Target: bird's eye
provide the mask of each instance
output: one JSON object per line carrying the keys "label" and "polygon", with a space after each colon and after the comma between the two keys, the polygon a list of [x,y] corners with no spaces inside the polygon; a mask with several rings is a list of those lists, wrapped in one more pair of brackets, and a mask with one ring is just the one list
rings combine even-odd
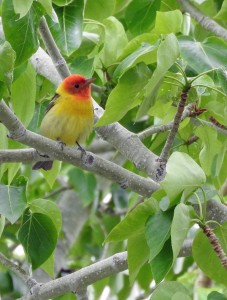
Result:
{"label": "bird's eye", "polygon": [[79,84],[75,84],[74,87],[78,89],[80,86]]}

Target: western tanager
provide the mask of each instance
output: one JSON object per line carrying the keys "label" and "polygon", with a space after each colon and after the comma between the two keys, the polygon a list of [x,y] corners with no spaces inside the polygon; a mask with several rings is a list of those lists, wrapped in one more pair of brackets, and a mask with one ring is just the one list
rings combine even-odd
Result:
{"label": "western tanager", "polygon": [[[91,83],[94,79],[87,79],[81,75],[77,74],[73,74],[64,79],[64,80],[58,87],[54,96],[48,105],[47,110],[40,127],[40,133],[44,136],[54,140],[56,140],[66,145],[71,146],[75,145],[76,142],[79,147],[79,143],[84,142],[92,130],[94,119],[94,115],[91,94]],[[40,161],[35,163],[33,167],[34,170],[39,169],[50,170],[54,161]]]}

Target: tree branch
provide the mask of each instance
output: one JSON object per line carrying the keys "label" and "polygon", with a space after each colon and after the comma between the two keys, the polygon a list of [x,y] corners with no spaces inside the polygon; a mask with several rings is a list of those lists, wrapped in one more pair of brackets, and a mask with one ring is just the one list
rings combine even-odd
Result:
{"label": "tree branch", "polygon": [[[159,188],[159,185],[155,182],[149,179],[144,178],[129,171],[113,163],[103,159],[87,151],[81,158],[81,151],[66,147],[62,150],[59,146],[59,143],[27,130],[19,120],[12,112],[2,99],[0,103],[0,120],[7,128],[10,132],[9,137],[38,150],[39,152],[48,154],[48,159],[56,159],[68,162],[83,169],[105,177],[120,184],[124,188],[128,187],[137,193],[142,195],[149,196],[153,192]],[[36,159],[47,160],[47,158],[40,157]]]}
{"label": "tree branch", "polygon": [[189,1],[185,0],[177,0],[180,5],[181,6],[183,11],[188,12],[194,19],[200,23],[202,27],[203,27],[207,30],[212,32],[216,34],[215,35],[227,40],[227,30],[210,18],[206,16],[196,7]]}
{"label": "tree branch", "polygon": [[[77,293],[77,291],[81,291],[82,288],[85,288],[89,285],[97,281],[110,276],[114,274],[118,273],[127,269],[127,252],[123,252],[114,255],[104,260],[100,261],[73,273],[57,279],[51,281],[40,286],[40,288],[33,291],[31,295],[29,294],[26,296],[19,299],[24,300],[43,299],[48,299],[59,296],[67,292],[73,291]],[[81,299],[86,299],[85,297]]]}
{"label": "tree branch", "polygon": [[0,253],[0,263],[7,268],[16,274],[24,281],[26,285],[30,288],[31,288],[38,284],[37,283],[36,280],[31,277],[26,273],[24,269],[23,269],[12,261],[7,258],[4,254]]}
{"label": "tree branch", "polygon": [[[139,133],[138,132],[138,137],[142,140],[156,133],[164,132],[172,129],[173,127],[174,121],[172,121],[167,124],[158,126],[152,126]],[[187,105],[184,110],[181,118],[181,122],[186,118],[190,116],[192,108],[193,108],[194,104],[192,103],[191,103]]]}
{"label": "tree branch", "polygon": [[190,88],[190,86],[188,86],[184,88],[181,94],[180,100],[178,105],[176,115],[175,115],[172,127],[165,144],[159,157],[160,161],[165,162],[163,163],[167,162],[168,156],[174,140],[179,128],[179,124],[180,124],[184,109],[187,98]]}

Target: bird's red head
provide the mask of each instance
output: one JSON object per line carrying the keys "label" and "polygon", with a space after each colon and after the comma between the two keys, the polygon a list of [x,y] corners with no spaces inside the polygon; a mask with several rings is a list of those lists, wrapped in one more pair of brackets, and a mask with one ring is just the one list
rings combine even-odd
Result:
{"label": "bird's red head", "polygon": [[58,89],[61,95],[63,91],[69,94],[74,95],[78,98],[82,100],[90,99],[91,97],[91,84],[95,79],[93,78],[87,79],[83,76],[78,74],[74,74],[65,78],[63,82],[62,82],[57,90],[58,93]]}

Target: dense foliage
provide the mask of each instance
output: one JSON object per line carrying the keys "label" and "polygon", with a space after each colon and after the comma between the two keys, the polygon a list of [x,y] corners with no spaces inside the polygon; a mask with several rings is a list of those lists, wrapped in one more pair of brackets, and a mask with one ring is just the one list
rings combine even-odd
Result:
{"label": "dense foliage", "polygon": [[[185,99],[190,113],[183,116],[167,157],[166,174],[156,190],[140,193],[131,188],[122,189],[117,178],[111,181],[96,170],[88,171],[65,162],[55,161],[52,171],[32,171],[33,158],[25,151],[29,146],[8,137],[4,122],[0,123],[0,246],[2,254],[11,259],[32,275],[39,283],[68,274],[117,253],[127,250],[129,272],[119,273],[98,281],[89,287],[89,299],[98,299],[107,292],[106,299],[192,299],[195,293],[199,299],[227,299],[227,272],[212,246],[207,227],[216,225],[214,232],[224,253],[227,253],[227,228],[225,215],[221,220],[214,213],[216,203],[225,203],[227,167],[226,143],[227,125],[227,74],[226,70],[227,40],[209,31],[183,11],[178,0],[86,0],[1,0],[0,5],[1,16],[0,41],[0,96],[28,130],[37,133],[46,108],[60,80],[40,54],[35,54],[41,47],[46,50],[45,32],[39,27],[44,15],[59,50],[72,73],[77,73],[96,78],[93,94],[94,99],[105,111],[102,117],[98,120],[85,148],[101,157],[118,165],[142,178],[150,176],[154,181],[158,178],[153,166],[153,174],[149,173],[142,147],[132,148],[126,136],[111,141],[111,137],[117,135],[116,131],[111,132],[104,143],[99,128],[117,122],[140,139],[155,157],[161,156],[180,102]],[[4,299],[16,299],[28,293],[29,289],[25,282],[8,266],[3,266],[0,258],[0,296]],[[193,4],[205,14],[220,24],[226,32],[227,0],[194,0]],[[214,282],[206,288],[194,283],[202,273]],[[75,294],[67,293],[54,299],[75,299]],[[128,156],[120,153],[121,145],[128,143]],[[54,61],[61,76],[61,61]],[[133,159],[136,151],[140,160],[137,165]],[[207,223],[208,215],[213,219],[213,223]],[[112,169],[106,165],[107,170],[111,175]],[[53,61],[55,55],[48,49]],[[191,242],[187,248],[184,240]],[[181,250],[185,246],[187,255]],[[23,156],[18,158],[20,150]],[[47,70],[44,77],[43,68]]]}

